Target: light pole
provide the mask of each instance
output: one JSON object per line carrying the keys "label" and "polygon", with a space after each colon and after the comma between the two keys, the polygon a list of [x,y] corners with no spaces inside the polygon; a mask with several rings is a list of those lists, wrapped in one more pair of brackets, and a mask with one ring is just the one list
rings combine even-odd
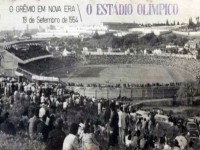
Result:
{"label": "light pole", "polygon": [[121,100],[121,78],[120,80],[120,91],[119,96]]}
{"label": "light pole", "polygon": [[107,83],[107,100],[109,97],[109,92],[108,88],[109,84],[109,81],[105,82]]}

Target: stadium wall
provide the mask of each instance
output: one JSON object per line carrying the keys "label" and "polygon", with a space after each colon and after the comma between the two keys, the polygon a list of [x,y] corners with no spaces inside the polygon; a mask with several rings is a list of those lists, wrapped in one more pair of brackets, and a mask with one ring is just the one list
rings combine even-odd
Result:
{"label": "stadium wall", "polygon": [[173,31],[174,35],[175,34],[186,36],[199,37],[200,37],[200,32],[196,31],[198,32],[185,32],[177,31]]}
{"label": "stadium wall", "polygon": [[[197,59],[197,56],[196,55],[186,54],[178,54],[162,53],[162,52],[159,54],[145,54],[143,55],[150,56],[154,56],[169,57],[175,57],[180,58],[193,59]],[[114,55],[112,56],[121,55],[135,55],[137,54],[122,52],[84,52],[84,55],[92,55],[96,56],[101,55]]]}
{"label": "stadium wall", "polygon": [[96,87],[75,87],[69,86],[68,88],[75,91],[75,92],[79,92],[82,95],[92,98],[92,97],[96,97],[97,99],[104,98],[111,99],[116,98],[120,95],[121,97],[125,97],[133,99],[155,99],[170,98],[174,98],[177,92],[178,89],[179,88],[174,86],[170,87],[144,87],[126,88],[116,88],[106,87],[102,88]]}

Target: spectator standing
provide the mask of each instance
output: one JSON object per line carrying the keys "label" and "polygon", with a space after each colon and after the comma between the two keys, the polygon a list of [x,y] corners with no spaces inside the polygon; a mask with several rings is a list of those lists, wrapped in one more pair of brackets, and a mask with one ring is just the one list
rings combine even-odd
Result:
{"label": "spectator standing", "polygon": [[99,150],[99,144],[96,139],[94,135],[94,127],[91,125],[86,125],[85,130],[84,128],[84,133],[82,137],[82,142],[83,150]]}
{"label": "spectator standing", "polygon": [[41,106],[40,110],[39,111],[39,118],[42,118],[46,113],[45,106],[46,105],[42,103]]}
{"label": "spectator standing", "polygon": [[109,122],[110,130],[109,141],[109,145],[110,147],[114,147],[114,148],[118,146],[118,142],[119,128],[118,123],[119,121],[119,117],[117,112],[116,107],[114,103],[111,103],[110,107],[111,111],[111,114]]}
{"label": "spectator standing", "polygon": [[121,106],[118,113],[119,119],[118,125],[119,127],[119,138],[121,143],[124,144],[125,144],[125,137],[126,123],[126,114],[127,113],[123,112],[123,108]]}
{"label": "spectator standing", "polygon": [[34,110],[34,116],[33,117],[29,119],[29,136],[31,140],[35,139],[36,138],[37,124],[39,123],[38,112],[37,110]]}
{"label": "spectator standing", "polygon": [[63,147],[63,149],[61,150],[79,150],[80,148],[79,149],[79,144],[77,135],[78,129],[79,128],[78,124],[74,123],[73,124],[72,123],[70,127],[70,131],[69,133],[64,140]]}
{"label": "spectator standing", "polygon": [[98,115],[100,115],[102,111],[102,105],[100,101],[98,101]]}
{"label": "spectator standing", "polygon": [[47,143],[47,145],[46,150],[62,150],[63,143],[65,138],[65,134],[62,129],[63,125],[63,120],[59,118],[55,121],[55,129],[54,129],[51,131],[50,132],[48,136]]}

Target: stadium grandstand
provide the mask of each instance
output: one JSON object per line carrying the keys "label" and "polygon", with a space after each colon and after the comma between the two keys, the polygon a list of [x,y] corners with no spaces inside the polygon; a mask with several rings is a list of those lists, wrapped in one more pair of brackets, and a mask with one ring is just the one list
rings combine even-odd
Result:
{"label": "stadium grandstand", "polygon": [[[7,43],[5,43],[1,46],[2,56],[1,63],[2,67],[7,69],[8,70],[12,70],[12,73],[16,75],[21,78],[23,77],[27,78],[31,80],[33,79],[36,80],[57,81],[60,79],[56,78],[42,75],[40,71],[36,69],[42,70],[41,69],[45,72],[45,68],[49,69],[45,65],[49,63],[43,63],[45,62],[49,62],[46,60],[53,60],[53,55],[46,50],[46,40],[28,40],[26,41],[19,41]],[[34,64],[34,66],[32,65],[30,64]]]}
{"label": "stadium grandstand", "polygon": [[45,41],[43,40],[30,40],[28,41],[22,41],[10,43],[7,44],[9,45],[5,45],[4,48],[8,54],[10,54],[17,59],[18,59],[19,62],[24,64],[32,61],[41,59],[51,57],[53,56],[47,51],[46,52],[45,45]]}
{"label": "stadium grandstand", "polygon": [[[108,90],[111,96],[111,92],[107,88],[114,87],[118,88],[112,95],[114,96],[119,95],[123,95],[127,97],[133,97],[135,89],[138,89],[140,95],[135,97],[143,97],[144,93],[143,89],[150,88],[154,93],[146,97],[152,97],[156,98],[165,97],[173,97],[175,92],[169,92],[173,94],[168,94],[167,90],[175,91],[173,88],[177,89],[183,82],[190,81],[198,81],[200,76],[200,63],[198,59],[191,57],[179,57],[181,54],[168,53],[168,55],[162,55],[142,53],[133,53],[125,51],[126,52],[109,52],[108,55],[99,48],[95,51],[95,55],[82,53],[78,53],[78,50],[83,49],[86,45],[77,46],[72,46],[67,42],[59,42],[56,39],[52,41],[44,40],[32,40],[7,43],[1,46],[1,64],[4,68],[12,70],[13,73],[21,78],[25,78],[36,81],[60,81],[64,82],[73,88],[78,88],[80,93],[80,87],[83,93],[87,93],[87,89],[91,96],[98,96],[94,93],[99,93],[99,98],[109,94],[105,94]],[[70,46],[77,54],[64,57],[63,55],[63,49],[69,49]],[[156,87],[163,88],[160,93],[153,88],[158,88]],[[155,91],[161,94],[157,97]],[[167,92],[168,96],[162,95]],[[89,88],[94,88],[94,92],[93,91]],[[103,90],[104,94],[100,94]],[[79,47],[76,49],[73,47]],[[52,49],[49,52],[48,49]],[[124,90],[130,90],[127,92]],[[120,55],[116,54],[120,53]]]}

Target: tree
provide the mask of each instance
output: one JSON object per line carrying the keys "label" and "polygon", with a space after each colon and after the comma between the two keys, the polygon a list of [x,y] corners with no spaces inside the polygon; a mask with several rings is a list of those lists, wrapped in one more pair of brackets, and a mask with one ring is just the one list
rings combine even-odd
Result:
{"label": "tree", "polygon": [[199,17],[200,16],[196,17],[197,22],[197,26],[199,30]]}
{"label": "tree", "polygon": [[194,22],[192,21],[192,17],[190,17],[189,20],[188,28],[194,28]]}
{"label": "tree", "polygon": [[96,30],[93,36],[93,38],[97,39],[101,38],[100,37],[97,31]]}
{"label": "tree", "polygon": [[195,82],[187,82],[182,84],[177,92],[177,99],[180,100],[186,99],[187,100],[187,104],[190,105],[192,105],[194,101],[194,97],[195,97],[198,91],[198,84]]}
{"label": "tree", "polygon": [[178,23],[177,21],[177,25],[180,25],[179,21]]}
{"label": "tree", "polygon": [[196,17],[197,25],[199,22],[199,17]]}
{"label": "tree", "polygon": [[154,38],[153,36],[149,42],[150,46],[156,46],[159,42],[159,41],[158,37],[154,36]]}
{"label": "tree", "polygon": [[122,47],[124,41],[120,38],[116,37],[113,37],[112,44],[113,49],[114,48],[118,48]]}
{"label": "tree", "polygon": [[138,35],[136,34],[129,34],[124,37],[124,41],[123,46],[124,44],[125,48],[131,47],[131,46],[139,44],[138,43]]}
{"label": "tree", "polygon": [[174,25],[176,25],[175,20],[173,24]]}
{"label": "tree", "polygon": [[169,22],[170,21],[166,20],[166,25],[169,26]]}

